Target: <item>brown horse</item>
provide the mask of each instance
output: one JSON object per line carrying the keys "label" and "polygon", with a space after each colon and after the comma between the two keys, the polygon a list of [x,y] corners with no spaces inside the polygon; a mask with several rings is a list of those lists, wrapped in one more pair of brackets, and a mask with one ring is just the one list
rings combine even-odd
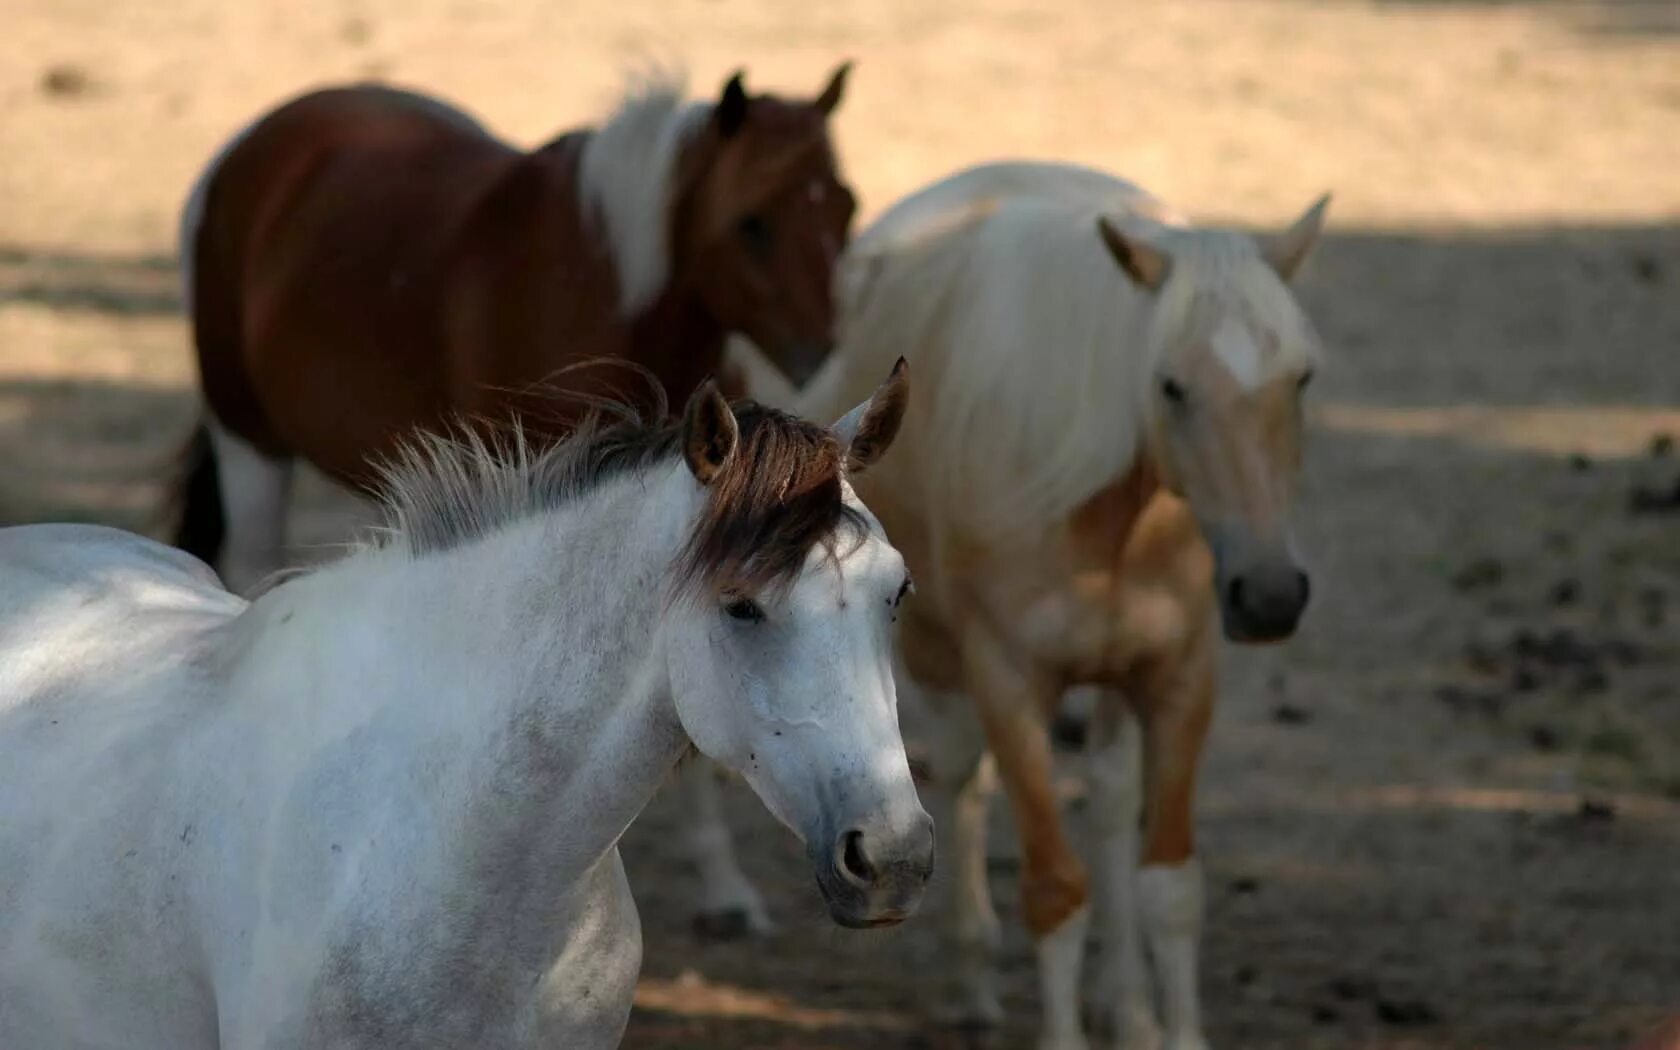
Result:
{"label": "brown horse", "polygon": [[726,336],[737,331],[759,344],[790,379],[801,383],[824,360],[833,339],[832,275],[856,205],[838,170],[826,123],[841,99],[848,66],[841,66],[813,101],[748,95],[737,73],[714,104],[684,102],[679,85],[660,79],[631,93],[611,119],[525,153],[492,136],[471,117],[433,98],[370,84],[307,94],[265,115],[226,145],[200,178],[182,215],[183,274],[209,417],[194,441],[178,544],[220,567],[230,588],[244,589],[280,566],[291,461],[301,456],[341,482],[366,489],[403,435],[459,418],[502,421],[516,413],[539,439],[564,434],[589,396],[621,395],[622,362],[651,370],[674,405],[721,367]]}

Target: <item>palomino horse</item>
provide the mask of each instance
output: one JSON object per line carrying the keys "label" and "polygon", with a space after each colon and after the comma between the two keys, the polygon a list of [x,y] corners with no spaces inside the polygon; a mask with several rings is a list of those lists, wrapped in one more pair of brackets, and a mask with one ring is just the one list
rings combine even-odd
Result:
{"label": "palomino horse", "polygon": [[1079,995],[1089,895],[1086,872],[1065,836],[1052,785],[1047,717],[1070,686],[1100,688],[1090,743],[1102,965],[1095,999],[1121,1047],[1168,1047],[1202,1048],[1196,981],[1203,890],[1193,842],[1193,789],[1215,695],[1216,618],[1232,641],[1265,642],[1290,636],[1309,596],[1288,525],[1301,436],[1301,395],[1319,352],[1316,336],[1286,286],[1318,237],[1327,201],[1317,203],[1283,235],[1259,243],[1240,233],[1193,228],[1135,186],[1090,169],[1020,162],[964,171],[899,203],[853,243],[842,271],[841,348],[801,399],[808,413],[841,401],[882,358],[906,350],[936,396],[918,396],[891,463],[865,480],[862,490],[914,567],[924,596],[907,614],[900,633],[907,736],[917,741],[913,716],[926,716],[930,799],[953,875],[948,924],[962,1019],[994,1022],[1001,1012],[991,981],[999,930],[985,879],[984,828],[987,745],[1005,784],[1023,846],[1022,899],[1039,955],[1045,1049],[1084,1048]]}
{"label": "palomino horse", "polygon": [[[842,97],[844,65],[812,102],[747,95],[737,74],[714,104],[685,104],[678,85],[658,81],[635,93],[599,128],[572,131],[529,153],[506,145],[465,114],[433,99],[373,85],[323,90],[286,103],[238,134],[209,165],[190,196],[182,221],[180,256],[210,420],[196,439],[178,544],[220,567],[231,588],[242,590],[280,566],[291,461],[301,456],[340,481],[365,488],[404,435],[460,417],[502,419],[519,412],[533,437],[558,437],[576,418],[547,382],[577,362],[617,359],[651,370],[675,405],[720,368],[727,333],[750,335],[795,382],[810,376],[831,346],[833,267],[847,237],[855,201],[837,171],[826,123]],[[564,371],[565,392],[614,396],[612,368],[570,368]]]}
{"label": "palomino horse", "polygon": [[829,430],[753,405],[733,412],[709,382],[691,399],[681,428],[589,427],[561,445],[500,460],[480,438],[425,444],[389,479],[391,530],[385,543],[278,586],[248,605],[190,556],[127,534],[86,526],[36,526],[0,532],[0,1014],[0,1046],[72,1050],[322,1047],[608,1048],[620,1041],[640,963],[640,927],[615,844],[690,746],[742,774],[774,814],[802,839],[833,919],[852,928],[897,923],[915,910],[933,863],[933,827],[919,803],[898,730],[888,622],[909,585],[904,563],[847,483],[888,447],[907,399],[901,368],[879,394]]}

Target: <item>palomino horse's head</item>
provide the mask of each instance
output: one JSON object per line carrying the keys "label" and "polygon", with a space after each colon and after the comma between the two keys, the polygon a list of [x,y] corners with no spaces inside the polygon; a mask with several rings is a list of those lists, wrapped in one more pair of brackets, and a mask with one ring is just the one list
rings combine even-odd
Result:
{"label": "palomino horse's head", "polygon": [[679,717],[698,750],[742,774],[771,811],[803,840],[835,921],[857,927],[895,923],[914,911],[932,869],[934,844],[932,822],[918,802],[899,730],[892,664],[892,622],[911,585],[903,560],[844,480],[872,464],[889,447],[908,397],[903,362],[872,399],[826,430],[763,407],[746,406],[734,412],[709,383],[690,400],[683,423],[683,454],[700,491],[699,520],[678,575],[685,594],[673,607],[669,624],[670,675]]}
{"label": "palomino horse's head", "polygon": [[748,97],[739,73],[728,82],[687,162],[675,220],[673,280],[696,286],[709,310],[727,326],[749,338],[796,384],[803,384],[825,360],[835,337],[834,269],[848,236],[856,201],[839,173],[826,122],[842,98],[848,66],[842,65],[815,100],[795,102],[772,96]]}
{"label": "palomino horse's head", "polygon": [[1225,632],[1234,641],[1263,642],[1290,637],[1310,597],[1309,579],[1296,558],[1289,520],[1301,453],[1302,397],[1318,355],[1317,338],[1286,284],[1306,258],[1320,233],[1329,197],[1317,201],[1287,232],[1261,243],[1240,234],[1133,223],[1106,218],[1099,221],[1099,234],[1127,276],[1159,298],[1155,331],[1158,350],[1149,396],[1150,445],[1163,485],[1189,502],[1215,555],[1217,595]]}

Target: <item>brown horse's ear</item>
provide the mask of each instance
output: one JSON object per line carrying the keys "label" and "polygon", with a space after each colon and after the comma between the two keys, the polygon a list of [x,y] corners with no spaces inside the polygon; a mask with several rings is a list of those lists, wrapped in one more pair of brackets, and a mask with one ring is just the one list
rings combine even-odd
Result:
{"label": "brown horse's ear", "polygon": [[847,78],[853,63],[849,60],[842,63],[833,73],[827,85],[814,102],[815,106],[826,115],[831,115],[842,99]]}
{"label": "brown horse's ear", "polygon": [[745,122],[748,105],[748,99],[743,85],[744,71],[737,71],[726,84],[719,101],[715,107],[714,116],[720,136],[726,138],[733,136]]}
{"label": "brown horse's ear", "polygon": [[710,484],[729,464],[737,447],[739,435],[738,422],[714,380],[708,379],[691,396],[685,409],[681,437],[684,458],[694,477],[703,485]]}
{"label": "brown horse's ear", "polygon": [[860,473],[878,460],[891,445],[900,427],[909,396],[909,380],[906,360],[900,357],[886,380],[868,400],[854,408],[832,426],[831,430],[846,451],[846,466],[849,473]]}
{"label": "brown horse's ear", "polygon": [[1164,282],[1170,268],[1169,256],[1159,248],[1123,231],[1106,215],[1097,220],[1098,234],[1121,269],[1138,285],[1148,290],[1158,290]]}
{"label": "brown horse's ear", "polygon": [[1261,246],[1262,256],[1286,282],[1290,280],[1311,253],[1321,233],[1332,195],[1325,193],[1284,233],[1268,239]]}

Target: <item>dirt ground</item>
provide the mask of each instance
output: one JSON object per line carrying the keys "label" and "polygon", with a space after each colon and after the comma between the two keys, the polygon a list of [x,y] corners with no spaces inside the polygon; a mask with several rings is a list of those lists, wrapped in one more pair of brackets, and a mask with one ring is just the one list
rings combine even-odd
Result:
{"label": "dirt ground", "polygon": [[[0,53],[0,521],[90,519],[155,530],[172,450],[194,418],[193,378],[172,270],[174,213],[193,175],[222,138],[268,103],[323,80],[380,75],[456,97],[517,140],[532,142],[608,108],[627,65],[682,59],[707,92],[740,64],[755,84],[812,91],[839,58],[858,60],[838,134],[867,217],[907,190],[971,161],[1004,155],[1074,158],[1130,175],[1200,217],[1263,227],[1288,219],[1324,188],[1337,191],[1330,234],[1300,288],[1334,355],[1316,391],[1303,513],[1318,593],[1301,637],[1283,649],[1231,654],[1199,811],[1210,888],[1204,998],[1215,1045],[1251,1048],[1615,1048],[1680,1006],[1680,456],[1660,436],[1680,433],[1680,3],[1643,2],[1114,3],[1110,0],[865,0],[843,5],[683,0],[605,4],[397,1],[7,0]],[[631,830],[625,853],[645,921],[646,967],[628,1048],[968,1046],[918,1018],[943,965],[930,920],[877,936],[844,935],[827,926],[798,849],[743,789],[731,800],[748,859],[782,926],[768,942],[707,946],[691,935],[674,807],[661,798]],[[1000,813],[992,879],[1006,925],[1008,1027],[980,1046],[1029,1046],[1037,1016],[1030,948],[1015,919],[1014,850]],[[359,511],[316,482],[299,513],[300,556],[322,556]]]}

